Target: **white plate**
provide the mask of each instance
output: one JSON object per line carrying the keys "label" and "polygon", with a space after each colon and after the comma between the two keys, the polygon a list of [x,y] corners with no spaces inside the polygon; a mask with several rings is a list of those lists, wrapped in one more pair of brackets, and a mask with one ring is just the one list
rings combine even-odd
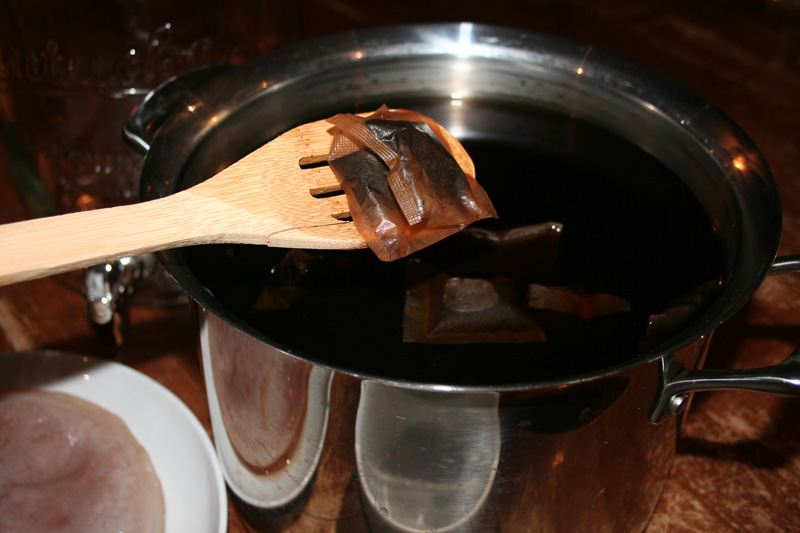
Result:
{"label": "white plate", "polygon": [[47,352],[12,353],[0,354],[0,391],[15,388],[37,388],[68,393],[95,403],[120,417],[148,453],[160,480],[164,494],[166,513],[166,533],[225,533],[227,526],[227,496],[224,482],[213,445],[199,421],[183,402],[162,385],[132,368],[119,364],[84,356],[51,351]]}

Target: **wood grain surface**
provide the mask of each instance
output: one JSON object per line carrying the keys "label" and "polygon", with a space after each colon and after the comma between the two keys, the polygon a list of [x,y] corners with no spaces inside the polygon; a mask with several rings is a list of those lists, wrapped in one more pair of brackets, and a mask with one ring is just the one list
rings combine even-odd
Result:
{"label": "wood grain surface", "polygon": [[[300,37],[385,23],[466,20],[520,27],[573,38],[616,51],[656,67],[702,93],[730,115],[753,138],[773,168],[784,202],[784,229],[780,254],[800,253],[800,13],[798,2],[763,0],[651,1],[599,0],[459,2],[415,1],[384,3],[362,0],[303,0],[296,34]],[[683,427],[670,480],[647,531],[651,533],[713,531],[717,533],[743,531],[766,532],[800,531],[800,403],[796,400],[749,393],[721,391],[696,395]],[[132,304],[124,344],[115,347],[88,325],[81,298],[73,288],[75,276],[63,275],[0,288],[0,351],[51,348],[81,352],[129,364],[172,389],[209,428],[209,417],[197,358],[194,324],[187,305],[151,306],[141,302]],[[706,366],[721,368],[752,368],[778,363],[800,343],[800,274],[769,277],[746,306],[716,332]],[[4,161],[0,159],[0,223],[27,218]],[[229,532],[245,531],[235,511],[231,509]]]}

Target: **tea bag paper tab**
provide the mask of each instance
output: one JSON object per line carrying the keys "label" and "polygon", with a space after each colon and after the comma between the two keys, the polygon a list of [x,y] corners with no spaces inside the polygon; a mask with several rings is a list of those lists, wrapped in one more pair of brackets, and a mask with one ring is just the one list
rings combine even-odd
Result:
{"label": "tea bag paper tab", "polygon": [[486,193],[473,177],[466,175],[431,127],[435,123],[429,118],[411,111],[390,111],[385,106],[368,117],[346,114],[333,116],[328,121],[337,127],[328,160],[345,193],[354,223],[368,245],[381,260],[389,261],[401,258],[457,232],[473,222],[497,215]]}

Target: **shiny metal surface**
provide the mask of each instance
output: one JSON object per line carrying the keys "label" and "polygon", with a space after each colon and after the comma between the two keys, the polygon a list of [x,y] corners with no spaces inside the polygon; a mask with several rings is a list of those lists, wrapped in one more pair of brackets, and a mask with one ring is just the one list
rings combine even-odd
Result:
{"label": "shiny metal surface", "polygon": [[490,512],[487,506],[499,469],[502,441],[499,403],[501,394],[494,392],[451,393],[436,391],[421,391],[387,385],[375,380],[364,380],[361,385],[360,400],[355,422],[354,443],[358,476],[368,517],[377,529],[390,529],[394,526],[403,531],[458,531],[477,523],[483,523]]}
{"label": "shiny metal surface", "polygon": [[[682,177],[710,215],[724,254],[723,291],[703,316],[665,344],[623,364],[548,381],[530,380],[485,387],[410,382],[326,364],[324,353],[295,353],[241,321],[199,282],[180,250],[163,254],[167,269],[200,305],[201,346],[215,436],[226,477],[252,527],[261,530],[324,531],[641,531],[652,512],[673,459],[678,419],[671,415],[651,424],[650,411],[662,396],[668,401],[691,387],[658,396],[674,375],[659,368],[673,359],[689,370],[701,364],[711,332],[747,300],[770,269],[780,235],[781,211],[777,190],[765,160],[740,129],[704,99],[654,71],[590,46],[515,30],[456,24],[375,29],[328,37],[283,49],[188,89],[178,107],[148,140],[141,192],[143,199],[159,197],[205,178],[287,128],[346,109],[368,107],[387,99],[452,99],[449,111],[436,118],[458,136],[467,137],[475,131],[469,115],[459,112],[458,101],[472,98],[505,103],[524,103],[583,118],[634,141]],[[482,122],[480,134],[491,134],[492,122]]]}
{"label": "shiny metal surface", "polygon": [[660,373],[661,383],[651,415],[651,421],[657,422],[663,418],[665,409],[675,414],[675,406],[680,405],[688,392],[728,389],[744,390],[787,396],[800,396],[800,346],[789,357],[780,363],[769,367],[753,369],[706,370],[688,369],[669,356],[663,357],[660,361]]}
{"label": "shiny metal surface", "polygon": [[800,272],[800,255],[789,255],[776,258],[769,272],[769,275],[788,273]]}
{"label": "shiny metal surface", "polygon": [[150,277],[158,265],[154,254],[134,256],[86,268],[82,271],[83,277],[83,292],[88,316],[95,327],[117,345],[121,345],[125,337],[125,314],[128,303],[141,279]]}
{"label": "shiny metal surface", "polygon": [[[259,531],[390,531],[395,532],[460,531],[642,531],[665,483],[674,451],[677,426],[674,417],[656,425],[648,423],[646,406],[651,402],[658,372],[652,363],[581,384],[526,390],[453,390],[443,386],[428,390],[372,379],[361,379],[307,363],[237,331],[211,313],[201,313],[201,348],[216,445],[228,483],[251,527]],[[682,355],[685,364],[695,364],[703,349],[699,347]]]}

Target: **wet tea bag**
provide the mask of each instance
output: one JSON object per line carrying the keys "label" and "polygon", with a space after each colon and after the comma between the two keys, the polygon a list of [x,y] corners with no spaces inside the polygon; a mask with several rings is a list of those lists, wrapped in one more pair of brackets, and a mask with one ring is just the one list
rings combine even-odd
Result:
{"label": "wet tea bag", "polygon": [[527,305],[532,308],[542,310],[569,314],[584,320],[589,320],[595,317],[630,311],[631,305],[629,301],[614,295],[606,293],[596,293],[590,294],[582,288],[552,287],[534,284],[529,284],[527,294]]}
{"label": "wet tea bag", "polygon": [[697,286],[671,301],[664,310],[649,317],[647,327],[646,340],[662,339],[677,332],[703,311],[710,300],[713,293],[719,286],[718,281],[708,281]]}
{"label": "wet tea bag", "polygon": [[544,282],[554,278],[563,226],[557,221],[498,230],[470,227],[436,246],[425,250],[420,257],[408,264],[403,329],[404,342],[467,344],[472,343],[515,343],[547,341],[547,336],[541,325],[526,308],[524,300],[525,287],[533,280]]}
{"label": "wet tea bag", "polygon": [[289,249],[284,256],[271,267],[270,271],[272,283],[262,285],[247,314],[287,309],[304,297],[313,286],[314,281],[313,277],[314,265],[322,262],[322,255],[309,250]]}
{"label": "wet tea bag", "polygon": [[486,193],[473,177],[466,175],[431,127],[432,119],[411,111],[390,111],[384,106],[366,118],[343,113],[327,120],[337,127],[328,160],[346,195],[353,221],[368,245],[382,261],[389,261],[401,258],[457,232],[473,222],[497,215]]}
{"label": "wet tea bag", "polygon": [[403,324],[403,342],[434,344],[519,343],[530,342],[545,342],[547,338],[538,322],[528,314],[520,302],[516,285],[512,280],[504,277],[495,277],[490,279],[453,277],[429,265],[413,260],[409,265]]}
{"label": "wet tea bag", "polygon": [[563,224],[556,222],[546,222],[500,230],[472,227],[467,228],[435,247],[425,251],[425,260],[454,276],[486,278],[502,275],[513,279],[522,287],[531,282],[552,283],[556,278],[556,268],[563,229]]}
{"label": "wet tea bag", "polygon": [[583,288],[551,286],[531,284],[527,288],[526,302],[533,315],[541,325],[551,343],[567,346],[580,346],[613,351],[617,349],[624,351],[633,349],[639,336],[636,332],[638,327],[635,314],[631,312],[632,305],[629,300],[607,293],[590,293]]}
{"label": "wet tea bag", "polygon": [[[376,271],[374,263],[368,250],[351,251],[343,252],[335,250],[284,249],[281,253],[270,254],[272,262],[266,265],[265,272],[258,275],[263,276],[263,281],[248,311],[249,315],[267,311],[274,311],[288,309],[314,297],[316,293],[336,285],[356,288],[360,285],[368,285],[370,281],[380,277],[382,271]],[[253,294],[252,288],[248,286],[248,296]]]}

